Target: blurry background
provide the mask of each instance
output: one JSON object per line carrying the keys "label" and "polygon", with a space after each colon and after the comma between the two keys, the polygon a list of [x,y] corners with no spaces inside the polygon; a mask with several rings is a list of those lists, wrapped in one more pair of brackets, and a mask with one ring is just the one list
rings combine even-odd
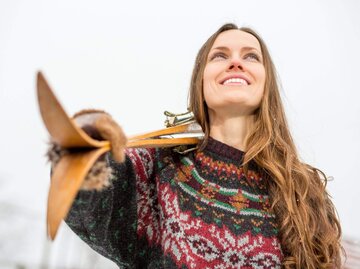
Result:
{"label": "blurry background", "polygon": [[49,167],[44,156],[48,137],[39,115],[35,93],[35,73],[41,69],[70,115],[83,108],[101,108],[107,110],[123,127],[128,135],[163,128],[163,111],[185,112],[190,77],[196,53],[207,38],[225,22],[234,22],[241,26],[249,26],[258,31],[268,45],[282,82],[283,98],[293,135],[303,160],[321,169],[334,179],[327,185],[339,214],[345,238],[353,241],[360,238],[360,221],[359,208],[360,178],[357,170],[360,166],[360,89],[359,85],[360,41],[360,2],[355,0],[291,1],[166,1],[98,1],[0,0],[0,122],[1,126],[0,159],[0,268],[116,268],[113,264],[95,254],[63,225],[54,243],[47,241],[45,234],[45,217],[47,194],[49,183]]}

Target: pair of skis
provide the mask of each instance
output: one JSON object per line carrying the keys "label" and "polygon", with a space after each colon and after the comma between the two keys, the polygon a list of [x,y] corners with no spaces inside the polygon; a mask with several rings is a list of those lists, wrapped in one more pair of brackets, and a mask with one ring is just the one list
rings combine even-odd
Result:
{"label": "pair of skis", "polygon": [[[92,138],[85,133],[81,128],[76,125],[74,120],[69,117],[49,86],[42,73],[38,71],[37,78],[37,93],[40,112],[44,123],[53,141],[58,144],[63,148],[79,148],[80,150],[64,155],[54,169],[52,174],[50,187],[48,196],[47,215],[47,233],[52,241],[55,237],[58,229],[61,222],[66,216],[88,172],[99,157],[110,150],[111,146],[109,141],[99,141]],[[185,119],[185,123],[169,127],[164,129],[143,134],[129,137],[126,147],[169,147],[183,145],[197,145],[203,134],[199,125],[193,121],[189,122]],[[186,134],[192,134],[196,136],[190,137]]]}

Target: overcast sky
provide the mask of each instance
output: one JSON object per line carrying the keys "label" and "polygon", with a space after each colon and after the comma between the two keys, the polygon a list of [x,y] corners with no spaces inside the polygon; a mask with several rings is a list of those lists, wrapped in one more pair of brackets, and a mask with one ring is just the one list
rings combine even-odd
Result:
{"label": "overcast sky", "polygon": [[[45,217],[47,193],[49,185],[49,167],[44,157],[46,149],[47,133],[40,119],[35,94],[35,75],[37,70],[42,70],[69,114],[84,108],[101,108],[111,113],[129,135],[162,128],[164,119],[163,111],[182,112],[186,110],[188,86],[195,57],[200,47],[208,37],[224,23],[233,22],[241,26],[250,26],[260,34],[268,45],[282,83],[283,98],[292,133],[303,160],[319,168],[335,179],[327,185],[337,208],[343,228],[344,235],[360,238],[360,219],[359,212],[360,176],[357,170],[360,166],[360,89],[359,85],[360,41],[360,2],[355,0],[299,1],[236,1],[98,1],[0,0],[0,116],[1,132],[0,147],[1,151],[0,180],[0,217],[12,207],[35,221],[36,236],[45,239]],[[22,259],[31,259],[26,254],[34,243],[34,233],[23,234],[21,243],[30,247],[23,250]],[[0,226],[0,234],[5,234],[12,224],[10,219],[5,219]],[[7,243],[0,239],[0,253]]]}

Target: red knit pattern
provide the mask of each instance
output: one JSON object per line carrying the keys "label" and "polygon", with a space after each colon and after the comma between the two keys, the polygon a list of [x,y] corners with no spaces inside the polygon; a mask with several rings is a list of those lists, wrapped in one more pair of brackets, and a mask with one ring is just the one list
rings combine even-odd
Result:
{"label": "red knit pattern", "polygon": [[[239,234],[235,234],[225,225],[220,227],[214,223],[206,223],[200,218],[194,217],[190,210],[182,211],[179,206],[179,189],[172,188],[170,182],[160,183],[160,179],[156,176],[156,184],[149,183],[149,171],[152,172],[152,167],[144,167],[144,163],[148,164],[152,157],[148,151],[134,151],[129,154],[137,170],[138,212],[138,225],[137,232],[139,237],[146,237],[149,245],[161,248],[164,254],[170,256],[179,268],[184,265],[188,268],[212,268],[216,269],[225,268],[261,268],[265,269],[280,268],[282,254],[279,242],[276,236],[266,237],[261,234],[254,235],[249,231]],[[238,167],[236,173],[240,173]]]}

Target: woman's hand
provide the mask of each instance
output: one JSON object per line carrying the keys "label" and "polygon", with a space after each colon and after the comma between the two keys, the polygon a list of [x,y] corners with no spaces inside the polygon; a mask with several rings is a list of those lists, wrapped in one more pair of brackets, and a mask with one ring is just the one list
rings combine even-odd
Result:
{"label": "woman's hand", "polygon": [[[73,118],[76,124],[85,131],[88,135],[97,140],[108,140],[111,145],[111,151],[113,159],[119,163],[124,162],[125,158],[124,150],[126,146],[127,139],[121,128],[112,118],[108,113],[100,110],[89,109],[87,110],[82,110],[74,115]],[[88,173],[81,187],[82,190],[102,190],[110,185],[112,171],[103,157],[100,157]],[[51,162],[52,170],[56,167],[62,156],[69,153],[69,150],[61,147],[51,140],[47,155],[50,162]]]}
{"label": "woman's hand", "polygon": [[126,146],[127,139],[122,129],[113,119],[109,114],[103,111],[99,110],[91,109],[82,110],[74,115],[74,119],[77,125],[81,128],[90,136],[95,139],[100,140],[108,140],[111,145],[111,152],[114,160],[121,163],[125,160],[125,155],[124,151]]}

